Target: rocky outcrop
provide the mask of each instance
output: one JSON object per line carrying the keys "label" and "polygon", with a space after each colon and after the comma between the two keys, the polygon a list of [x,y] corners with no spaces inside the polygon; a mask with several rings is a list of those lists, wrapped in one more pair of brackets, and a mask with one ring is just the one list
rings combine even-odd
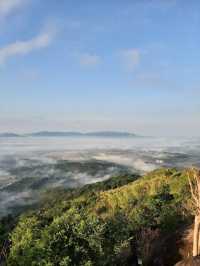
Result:
{"label": "rocky outcrop", "polygon": [[195,257],[193,258],[189,258],[185,260],[181,261],[174,265],[177,266],[200,266],[200,257]]}

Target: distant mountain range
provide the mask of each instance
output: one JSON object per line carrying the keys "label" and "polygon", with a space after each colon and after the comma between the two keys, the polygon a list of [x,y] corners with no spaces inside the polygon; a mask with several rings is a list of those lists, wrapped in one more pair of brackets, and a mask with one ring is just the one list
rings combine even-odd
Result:
{"label": "distant mountain range", "polygon": [[0,133],[0,137],[4,137],[2,138],[6,137],[4,138],[15,137],[20,137],[20,135],[13,133]]}
{"label": "distant mountain range", "polygon": [[27,134],[23,134],[7,133],[0,133],[0,137],[6,138],[19,137],[113,137],[126,137],[124,138],[131,137],[142,137],[139,135],[135,135],[137,134],[127,132],[109,131],[90,132],[85,133],[79,132],[67,131],[69,132],[53,131],[41,131],[39,132],[31,133]]}

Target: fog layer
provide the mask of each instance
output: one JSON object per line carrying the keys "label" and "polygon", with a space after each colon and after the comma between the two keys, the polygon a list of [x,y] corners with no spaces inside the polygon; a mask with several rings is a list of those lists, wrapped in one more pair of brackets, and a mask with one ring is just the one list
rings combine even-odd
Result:
{"label": "fog layer", "polygon": [[199,139],[190,138],[123,138],[119,139],[103,138],[0,138],[0,216],[14,212],[23,207],[35,203],[43,192],[49,188],[64,187],[76,187],[106,179],[114,175],[133,172],[142,173],[162,167],[172,167],[183,168],[191,166],[200,166],[200,148]]}

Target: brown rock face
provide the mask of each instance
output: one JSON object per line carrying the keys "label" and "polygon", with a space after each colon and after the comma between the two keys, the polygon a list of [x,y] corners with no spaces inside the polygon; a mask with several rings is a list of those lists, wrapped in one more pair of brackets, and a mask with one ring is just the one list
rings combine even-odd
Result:
{"label": "brown rock face", "polygon": [[[161,237],[163,238],[158,239],[158,243],[154,243],[154,249],[149,259],[146,264],[149,266],[170,266],[174,265],[178,262],[187,260],[188,258],[192,258],[192,250],[193,230],[192,225],[188,226],[184,226],[175,232],[176,233],[166,235],[166,237]],[[182,266],[185,264],[181,265],[181,264],[177,266]],[[200,262],[198,265],[200,266]]]}
{"label": "brown rock face", "polygon": [[177,266],[200,266],[200,257],[193,257],[195,258],[190,258],[186,260],[178,262],[178,263],[174,265]]}

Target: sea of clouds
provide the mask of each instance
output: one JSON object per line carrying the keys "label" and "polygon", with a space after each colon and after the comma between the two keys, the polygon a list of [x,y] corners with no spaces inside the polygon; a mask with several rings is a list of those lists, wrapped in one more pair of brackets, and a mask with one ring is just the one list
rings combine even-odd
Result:
{"label": "sea of clouds", "polygon": [[171,167],[184,168],[192,166],[200,166],[200,143],[198,138],[123,138],[119,139],[115,138],[61,138],[38,138],[25,137],[23,138],[0,138],[0,216],[13,212],[20,208],[37,202],[39,195],[47,189],[51,188],[66,187],[77,187],[107,179],[111,176],[126,172],[139,173],[141,174],[162,167]]}

